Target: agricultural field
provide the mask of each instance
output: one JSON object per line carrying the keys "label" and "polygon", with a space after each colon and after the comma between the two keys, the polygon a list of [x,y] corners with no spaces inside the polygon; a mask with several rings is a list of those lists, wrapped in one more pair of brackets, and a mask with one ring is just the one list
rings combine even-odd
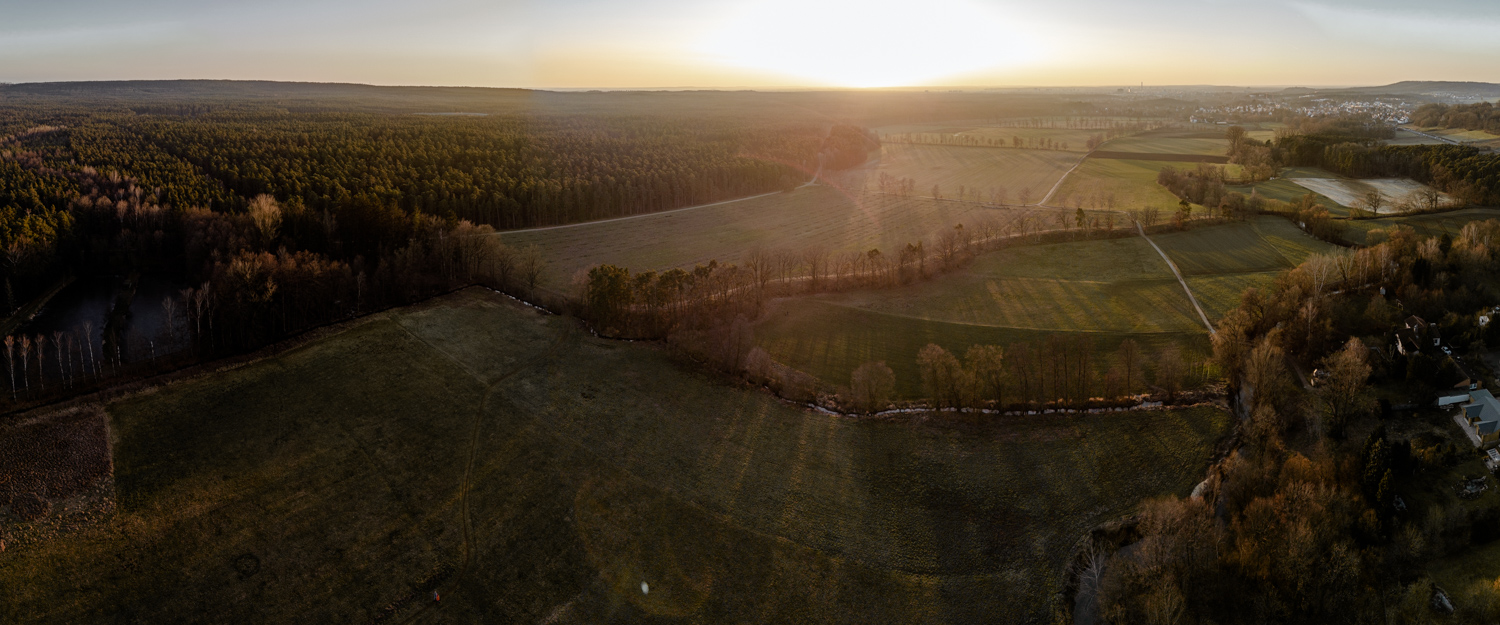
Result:
{"label": "agricultural field", "polygon": [[857,190],[864,186],[873,191],[878,189],[877,180],[881,173],[898,178],[906,177],[915,180],[917,195],[930,196],[933,185],[938,185],[945,197],[956,197],[960,186],[986,193],[993,188],[1005,188],[1012,203],[1018,203],[1020,190],[1030,188],[1035,203],[1082,157],[1078,154],[1062,151],[933,145],[890,144],[882,145],[880,158],[858,168],[839,174],[837,180],[848,188]]}
{"label": "agricultural field", "polygon": [[[1390,204],[1382,207],[1379,214],[1394,214],[1397,210],[1396,203],[1412,194],[1431,188],[1426,185],[1409,179],[1397,178],[1353,179],[1331,177],[1327,178],[1310,178],[1300,177],[1289,180],[1297,185],[1331,199],[1338,204],[1348,207],[1357,205],[1365,194],[1373,190],[1379,190]],[[1444,202],[1451,202],[1452,198],[1443,193]]]}
{"label": "agricultural field", "polygon": [[1277,178],[1268,181],[1245,185],[1232,185],[1226,186],[1227,190],[1241,193],[1248,196],[1254,192],[1258,191],[1262,197],[1289,203],[1296,201],[1308,193],[1313,192],[1316,200],[1333,214],[1345,217],[1348,213],[1347,208],[1329,198],[1298,184],[1291,179],[1283,178]]}
{"label": "agricultural field", "polygon": [[1420,236],[1439,236],[1445,233],[1456,236],[1468,222],[1500,219],[1500,209],[1492,208],[1472,208],[1440,213],[1399,216],[1371,219],[1352,220],[1344,223],[1346,227],[1343,237],[1356,244],[1369,244],[1375,242],[1369,239],[1371,233],[1403,225],[1413,228]]}
{"label": "agricultural field", "polygon": [[515,246],[537,245],[548,262],[541,286],[555,292],[568,292],[575,274],[596,264],[611,263],[636,271],[688,267],[709,261],[736,262],[755,247],[796,251],[817,247],[833,252],[880,250],[891,251],[912,242],[935,239],[938,233],[959,224],[974,224],[987,219],[999,223],[1017,219],[1048,217],[1057,212],[1044,209],[1004,209],[957,202],[848,192],[834,186],[816,185],[789,192],[695,209],[649,214],[620,220],[586,223],[560,227],[497,233],[504,243]]}
{"label": "agricultural field", "polygon": [[916,354],[925,344],[936,343],[957,354],[976,344],[1005,344],[1043,340],[1050,334],[1087,334],[1107,353],[1128,337],[1155,350],[1170,343],[1184,344],[1193,352],[1206,346],[1205,332],[1188,299],[1162,259],[1143,238],[1129,238],[1013,247],[983,255],[962,271],[892,290],[834,294],[776,301],[758,327],[757,340],[776,360],[835,384],[847,383],[851,371],[865,362],[883,360],[896,372],[899,393],[913,398],[921,393]]}
{"label": "agricultural field", "polygon": [[[1118,239],[1014,247],[986,254],[961,272],[891,290],[833,294],[775,301],[757,330],[757,341],[778,361],[814,375],[831,384],[846,384],[852,371],[865,362],[883,360],[897,373],[898,392],[913,397],[921,395],[916,353],[930,342],[959,354],[976,344],[1004,344],[1043,340],[1049,334],[1087,334],[1104,354],[1111,352],[1128,337],[1153,350],[1176,343],[1195,356],[1207,355],[1206,332],[1185,293],[1158,254],[1141,238]],[[1307,235],[1282,218],[1263,217],[1247,222],[1152,236],[1177,265],[1211,320],[1238,305],[1243,288],[1270,286],[1279,273],[1298,265],[1311,254],[1332,251],[1334,247]]]}
{"label": "agricultural field", "polygon": [[[523,622],[578,623],[662,620],[710,624],[747,618],[764,623],[1033,622],[1045,620],[1075,542],[1092,526],[1130,513],[1146,497],[1186,494],[1201,477],[1215,443],[1229,432],[1229,416],[1215,408],[1013,419],[860,420],[806,411],[677,363],[654,347],[595,339],[566,319],[544,316],[487,291],[472,288],[419,306],[373,315],[272,357],[123,398],[107,405],[119,509],[110,518],[60,539],[11,547],[0,561],[0,612],[22,621],[187,622],[211,613],[223,622]],[[441,608],[425,599],[432,589],[442,593]]]}
{"label": "agricultural field", "polygon": [[[974,126],[946,124],[942,125],[909,125],[880,127],[875,129],[882,137],[894,142],[899,135],[913,140],[936,143],[944,138],[967,137],[986,140],[999,139],[1005,142],[1005,147],[1013,147],[1013,138],[1019,137],[1025,141],[1052,140],[1056,150],[1083,153],[1088,151],[1087,142],[1091,137],[1102,134],[1105,130],[1094,130],[1055,128],[1028,128],[978,125]],[[1067,149],[1060,148],[1063,143],[1067,144]]]}
{"label": "agricultural field", "polygon": [[1395,138],[1386,142],[1390,145],[1432,145],[1456,143],[1481,147],[1495,148],[1500,146],[1500,137],[1483,130],[1466,130],[1459,128],[1450,129],[1438,128],[1418,128],[1420,133],[1404,127],[1397,129]]}
{"label": "agricultural field", "polygon": [[962,271],[938,280],[918,283],[895,289],[841,297],[840,304],[880,313],[972,325],[995,326],[1029,330],[1095,332],[1191,332],[1200,327],[1181,288],[1164,262],[1144,239],[1131,237],[1080,243],[1018,246],[983,255]]}
{"label": "agricultural field", "polygon": [[1153,236],[1157,243],[1178,266],[1194,295],[1211,319],[1216,319],[1238,305],[1245,289],[1253,287],[1264,289],[1272,285],[1279,274],[1300,264],[1313,254],[1334,252],[1337,247],[1310,236],[1283,218],[1262,216],[1248,222]]}
{"label": "agricultural field", "polygon": [[1247,273],[1289,269],[1299,264],[1312,254],[1331,251],[1337,248],[1308,235],[1284,218],[1261,216],[1247,222],[1195,229],[1184,232],[1156,235],[1152,238],[1173,260],[1185,276]]}
{"label": "agricultural field", "polygon": [[[1173,154],[1211,156],[1225,156],[1228,150],[1229,142],[1223,138],[1223,133],[1183,132],[1163,132],[1159,131],[1141,135],[1121,138],[1109,141],[1103,149],[1115,152],[1159,154]],[[1218,135],[1208,138],[1207,134]]]}
{"label": "agricultural field", "polygon": [[1155,207],[1168,214],[1176,209],[1179,199],[1156,181],[1162,167],[1172,164],[1158,161],[1089,158],[1064,181],[1053,199],[1054,205],[1063,198],[1114,196],[1115,207],[1120,210],[1137,210],[1149,207]]}

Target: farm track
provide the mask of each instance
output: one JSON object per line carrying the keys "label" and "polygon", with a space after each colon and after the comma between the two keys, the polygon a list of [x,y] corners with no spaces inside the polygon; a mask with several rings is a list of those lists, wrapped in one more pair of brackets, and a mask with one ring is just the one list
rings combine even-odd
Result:
{"label": "farm track", "polygon": [[[488,402],[500,385],[512,377],[541,363],[555,354],[565,335],[561,333],[548,348],[536,356],[512,368],[488,383],[479,401],[474,415],[464,473],[460,487],[461,526],[464,543],[463,566],[444,586],[456,588],[471,569],[475,549],[471,513],[471,501],[472,479],[479,438]],[[484,379],[480,373],[474,371],[457,358],[422,338],[398,321],[392,319],[402,330],[425,346],[440,354],[482,383]],[[403,624],[414,622],[434,604],[422,600],[419,610],[399,622]]]}
{"label": "farm track", "polygon": [[1146,235],[1139,222],[1135,223],[1140,234],[1160,255],[1172,271],[1183,288],[1193,306],[1198,313],[1204,325],[1210,334],[1214,334],[1216,330],[1211,323],[1176,265],[1155,242]]}
{"label": "farm track", "polygon": [[[774,191],[765,193],[704,204],[663,211],[656,211],[621,217],[550,226],[499,231],[493,235],[546,231],[581,226],[601,224],[700,209],[757,199],[783,193],[783,191]],[[809,181],[798,186],[799,189],[817,184],[822,172],[821,164]]]}
{"label": "farm track", "polygon": [[1039,201],[1037,205],[1051,208],[1047,204],[1070,175],[1086,162],[1091,155],[1098,149],[1085,154],[1067,171],[1061,176],[1057,180],[1047,194]]}
{"label": "farm track", "polygon": [[[756,195],[663,211],[656,211],[621,217],[551,226],[498,231],[489,236],[494,236],[527,232],[537,232],[616,222],[693,210],[751,200],[770,196],[782,193],[781,190]],[[801,186],[807,186],[814,183],[810,182]]]}

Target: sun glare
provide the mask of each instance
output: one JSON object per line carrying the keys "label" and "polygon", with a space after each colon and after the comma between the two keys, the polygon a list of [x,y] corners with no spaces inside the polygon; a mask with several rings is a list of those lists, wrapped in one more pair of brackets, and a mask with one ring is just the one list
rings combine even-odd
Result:
{"label": "sun glare", "polygon": [[848,87],[914,86],[991,69],[1012,67],[1040,57],[1040,45],[1025,33],[1026,23],[1005,12],[966,0],[931,0],[918,6],[893,0],[776,0],[748,5],[726,17],[723,27],[707,34],[699,50],[719,63],[805,79],[819,84]]}

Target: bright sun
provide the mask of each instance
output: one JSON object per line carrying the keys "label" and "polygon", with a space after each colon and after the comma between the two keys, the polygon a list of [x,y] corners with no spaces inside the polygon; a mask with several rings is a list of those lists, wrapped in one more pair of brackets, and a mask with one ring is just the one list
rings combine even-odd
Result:
{"label": "bright sun", "polygon": [[1040,56],[1039,44],[1024,31],[1028,25],[1005,12],[967,0],[927,0],[917,4],[895,0],[771,0],[744,7],[726,19],[723,27],[707,34],[699,49],[720,63],[808,79],[823,84],[850,87],[885,87],[930,84],[936,79],[1013,66]]}

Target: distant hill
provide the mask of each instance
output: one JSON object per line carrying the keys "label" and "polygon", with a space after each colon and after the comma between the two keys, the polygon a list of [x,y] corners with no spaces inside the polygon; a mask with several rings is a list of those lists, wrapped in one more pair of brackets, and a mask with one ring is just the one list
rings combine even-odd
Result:
{"label": "distant hill", "polygon": [[586,114],[717,117],[823,124],[849,121],[863,125],[1080,113],[1075,104],[1058,95],[1006,93],[943,93],[884,91],[865,92],[841,90],[755,91],[690,90],[624,91],[554,91],[508,88],[395,86],[330,83],[221,80],[145,80],[0,84],[0,106],[12,105],[48,107],[63,104],[92,108],[127,109],[139,114],[199,114],[232,108],[295,113],[346,112],[390,114]]}
{"label": "distant hill", "polygon": [[1500,84],[1480,82],[1440,81],[1401,81],[1390,85],[1370,87],[1361,87],[1342,90],[1348,92],[1374,93],[1396,95],[1448,95],[1474,97],[1500,97]]}

